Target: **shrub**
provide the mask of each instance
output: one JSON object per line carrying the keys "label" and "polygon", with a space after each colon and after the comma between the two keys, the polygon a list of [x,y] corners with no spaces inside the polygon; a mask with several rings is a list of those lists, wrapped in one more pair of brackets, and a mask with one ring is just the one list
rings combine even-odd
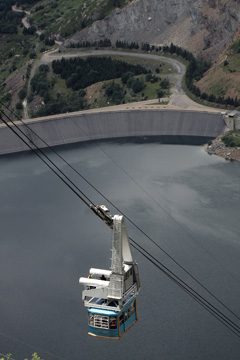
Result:
{"label": "shrub", "polygon": [[163,89],[168,89],[170,85],[170,84],[169,80],[165,78],[166,79],[161,80],[160,85]]}
{"label": "shrub", "polygon": [[36,58],[36,53],[37,52],[33,51],[29,54],[29,58],[32,59]]}
{"label": "shrub", "polygon": [[157,91],[157,96],[159,99],[163,97],[164,95],[164,94],[163,90],[159,89]]}
{"label": "shrub", "polygon": [[20,110],[23,109],[23,106],[21,102],[18,102],[16,105],[16,109]]}
{"label": "shrub", "polygon": [[26,97],[27,93],[27,91],[25,87],[23,87],[18,93],[19,98],[22,100]]}
{"label": "shrub", "polygon": [[123,84],[126,84],[130,78],[132,78],[134,75],[134,73],[129,71],[127,72],[122,74],[121,80]]}

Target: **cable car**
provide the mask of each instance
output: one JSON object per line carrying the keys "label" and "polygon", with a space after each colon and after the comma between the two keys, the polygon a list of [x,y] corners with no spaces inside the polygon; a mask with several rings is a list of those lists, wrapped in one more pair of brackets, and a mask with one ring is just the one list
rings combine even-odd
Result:
{"label": "cable car", "polygon": [[92,336],[110,339],[119,339],[138,321],[137,310],[137,296],[140,290],[140,282],[137,262],[133,261],[131,250],[123,215],[118,215],[110,216],[108,209],[103,205],[95,206],[94,212],[102,218],[112,229],[112,250],[111,269],[109,270],[90,268],[88,278],[81,277],[78,282],[85,287],[82,293],[82,298],[84,306],[88,307],[88,323],[89,329],[88,334]]}

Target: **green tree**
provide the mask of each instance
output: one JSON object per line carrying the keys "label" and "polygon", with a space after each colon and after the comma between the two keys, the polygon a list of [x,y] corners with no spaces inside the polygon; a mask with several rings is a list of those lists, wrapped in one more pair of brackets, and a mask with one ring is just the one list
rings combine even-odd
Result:
{"label": "green tree", "polygon": [[37,52],[33,51],[29,54],[29,58],[32,59],[36,58],[36,53]]}
{"label": "green tree", "polygon": [[111,83],[106,86],[105,91],[105,95],[110,98],[114,104],[120,104],[122,101],[124,97],[124,91],[122,87],[118,84],[116,84],[113,80]]}
{"label": "green tree", "polygon": [[192,57],[187,67],[186,72],[186,76],[185,74],[187,86],[189,87],[189,86],[192,82],[193,81],[194,73],[196,69],[196,61],[194,57]]}
{"label": "green tree", "polygon": [[129,71],[127,72],[122,74],[121,79],[122,83],[125,84],[126,84],[128,80],[134,76],[134,73]]}
{"label": "green tree", "polygon": [[163,90],[159,89],[157,91],[157,95],[158,99],[162,98],[164,95],[164,94]]}
{"label": "green tree", "polygon": [[144,89],[145,87],[145,85],[143,81],[138,79],[139,78],[135,79],[134,80],[132,83],[131,87],[134,92],[134,93],[138,93]]}
{"label": "green tree", "polygon": [[16,109],[20,110],[23,109],[23,106],[21,102],[18,102],[16,105]]}
{"label": "green tree", "polygon": [[160,85],[163,89],[168,89],[170,87],[170,83],[168,79],[164,78],[166,79],[161,80]]}
{"label": "green tree", "polygon": [[27,91],[25,87],[23,87],[18,93],[19,98],[22,100],[26,97],[27,93]]}

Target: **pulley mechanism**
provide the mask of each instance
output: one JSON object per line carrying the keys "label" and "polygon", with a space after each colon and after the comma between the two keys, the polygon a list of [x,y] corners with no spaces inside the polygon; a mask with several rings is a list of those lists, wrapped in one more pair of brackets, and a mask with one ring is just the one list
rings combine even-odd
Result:
{"label": "pulley mechanism", "polygon": [[111,228],[113,228],[113,218],[110,214],[110,213],[108,209],[105,205],[94,205],[90,204],[90,207],[93,212],[98,216]]}

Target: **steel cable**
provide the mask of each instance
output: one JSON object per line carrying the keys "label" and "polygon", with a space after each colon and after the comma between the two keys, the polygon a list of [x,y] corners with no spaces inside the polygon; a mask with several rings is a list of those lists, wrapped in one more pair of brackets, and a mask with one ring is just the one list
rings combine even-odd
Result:
{"label": "steel cable", "polygon": [[[211,309],[208,310],[229,328],[230,327],[234,333],[240,333],[240,327],[237,325],[206,300],[194,290],[185,283],[178,277],[168,269],[165,266],[165,270],[161,268],[159,269],[163,272],[175,282],[190,295],[197,301],[202,304],[206,308],[210,305]],[[10,121],[13,125],[17,127],[20,132],[32,143],[43,156],[47,158],[50,163],[88,200],[90,204],[81,196],[77,192],[72,186],[67,183],[67,181],[62,178],[57,171],[52,168],[39,154],[36,150],[29,145],[3,118],[2,116],[0,117],[5,124],[11,130],[53,171],[89,208],[91,204],[90,199],[63,173],[41,149],[36,145],[34,143],[25,133],[21,131],[15,123],[2,111],[2,112]],[[116,209],[125,216],[126,219],[133,225],[146,237],[160,249],[173,261],[183,270],[194,280],[229,311],[235,316],[239,319],[239,317],[227,307],[214,295],[207,289],[185,269],[173,258],[152,239],[139,227],[127,216],[122,212],[108,199],[100,192],[86,180],[88,184],[92,186],[102,197]],[[136,248],[136,246],[140,247],[137,250],[156,266],[159,267],[165,265],[162,264],[143,248],[132,239],[131,240],[135,245],[131,244]],[[84,180],[85,178],[81,174],[77,172]],[[157,265],[156,262],[160,264],[161,265]]]}

